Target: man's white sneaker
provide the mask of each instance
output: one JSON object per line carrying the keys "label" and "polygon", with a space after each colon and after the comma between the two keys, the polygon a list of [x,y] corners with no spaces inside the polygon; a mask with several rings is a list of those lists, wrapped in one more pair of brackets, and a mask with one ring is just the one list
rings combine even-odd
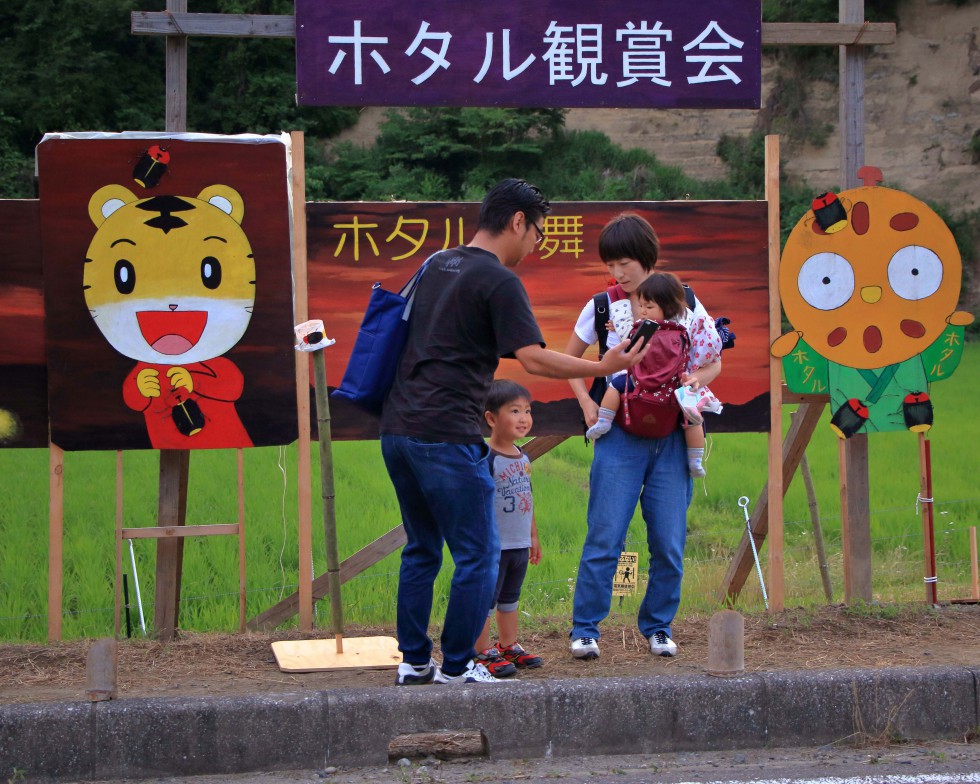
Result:
{"label": "man's white sneaker", "polygon": [[434,679],[434,683],[445,684],[497,683],[501,680],[494,677],[483,664],[479,663],[471,659],[463,673],[455,676],[446,675],[440,668],[436,668]]}
{"label": "man's white sneaker", "polygon": [[595,638],[587,637],[581,637],[572,641],[570,647],[571,653],[573,657],[583,659],[591,659],[598,658],[600,654],[598,643]]}
{"label": "man's white sneaker", "polygon": [[428,684],[432,682],[437,671],[438,667],[434,659],[431,659],[427,665],[413,665],[403,661],[398,667],[396,679],[396,685],[421,685]]}
{"label": "man's white sneaker", "polygon": [[663,631],[656,631],[649,639],[650,649],[652,654],[661,656],[672,657],[676,655],[677,650],[677,646],[671,638]]}

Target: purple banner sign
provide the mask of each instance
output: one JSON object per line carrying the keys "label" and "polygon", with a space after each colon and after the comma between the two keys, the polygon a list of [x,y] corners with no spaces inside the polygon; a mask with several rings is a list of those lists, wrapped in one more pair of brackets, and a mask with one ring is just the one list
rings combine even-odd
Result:
{"label": "purple banner sign", "polygon": [[619,0],[599,5],[592,0],[541,0],[536,3],[498,5],[461,0],[424,4],[390,0],[368,4],[359,0],[296,0],[297,102],[302,105],[709,108],[759,108],[761,91],[761,0],[713,0],[709,3],[684,0]]}

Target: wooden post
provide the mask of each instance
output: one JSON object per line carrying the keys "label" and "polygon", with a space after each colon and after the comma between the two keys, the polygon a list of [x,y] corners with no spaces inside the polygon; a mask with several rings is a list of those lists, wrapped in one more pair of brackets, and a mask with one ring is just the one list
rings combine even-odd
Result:
{"label": "wooden post", "polygon": [[[842,533],[844,549],[845,603],[854,599],[871,600],[870,511],[868,493],[868,452],[867,435],[862,433],[845,440],[839,445]],[[864,164],[864,66],[865,50],[860,32],[851,44],[839,46],[840,189],[849,189],[861,185],[857,172]],[[864,23],[864,0],[839,0],[839,20],[842,25]]]}
{"label": "wooden post", "polygon": [[[864,164],[864,79],[865,47],[859,43],[862,37],[860,32],[852,44],[839,46],[839,104],[841,189],[851,189],[861,184],[856,173]],[[841,24],[864,24],[864,0],[839,0],[839,20]]]}
{"label": "wooden post", "polygon": [[[769,586],[768,595],[770,612],[781,612],[784,608],[783,511],[782,430],[782,406],[781,359],[769,355],[770,391],[770,431],[768,437],[768,464],[767,501],[769,524]],[[769,334],[770,344],[781,335],[781,310],[779,296],[778,270],[780,257],[779,160],[779,136],[767,135],[765,139],[765,195],[768,202],[769,286]]]}
{"label": "wooden post", "polygon": [[[161,538],[157,540],[154,628],[156,637],[163,642],[175,639],[179,621],[179,607],[184,536]],[[160,450],[158,517],[158,526],[183,526],[186,521],[187,483],[190,454],[188,450]]]}
{"label": "wooden post", "polygon": [[[157,545],[154,627],[156,636],[162,641],[175,639],[178,624],[183,548],[183,537],[158,540]],[[183,525],[185,521],[187,488],[189,471],[189,452],[174,450],[160,450],[158,526]],[[165,128],[169,133],[186,131],[187,36],[168,36],[166,42],[166,91]],[[167,14],[186,13],[187,0],[167,0]]]}
{"label": "wooden post", "polygon": [[[311,520],[312,516],[311,481],[310,382],[310,360],[306,353],[297,351],[295,358],[298,427],[297,456],[298,528],[299,573],[298,588],[299,610],[299,625],[302,632],[312,631],[312,599],[313,585]],[[294,322],[300,324],[308,320],[306,219],[305,194],[304,136],[302,132],[291,132],[293,239]]]}
{"label": "wooden post", "polygon": [[839,441],[839,460],[845,604],[858,599],[868,603],[872,600],[872,582],[868,466],[868,438],[866,434],[860,434]]}
{"label": "wooden post", "polygon": [[[166,39],[166,90],[165,127],[167,131],[185,131],[187,126],[186,120],[187,98],[187,36],[179,35],[168,35]],[[166,0],[166,14],[175,20],[174,14],[187,13],[187,0]]]}
{"label": "wooden post", "polygon": [[62,633],[63,565],[63,502],[64,498],[63,475],[63,449],[49,442],[49,503],[48,616],[48,641],[61,641]]}

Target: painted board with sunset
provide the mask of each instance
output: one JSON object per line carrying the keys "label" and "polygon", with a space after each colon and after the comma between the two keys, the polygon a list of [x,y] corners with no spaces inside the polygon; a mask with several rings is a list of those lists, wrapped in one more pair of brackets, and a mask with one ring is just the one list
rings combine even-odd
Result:
{"label": "painted board with sunset", "polygon": [[[597,253],[598,232],[609,219],[623,211],[637,212],[651,222],[662,242],[658,270],[674,272],[695,291],[713,317],[727,317],[737,338],[735,348],[723,352],[723,372],[711,387],[725,405],[723,414],[707,417],[709,432],[765,432],[769,425],[769,360],[767,203],[759,201],[676,202],[555,202],[543,226],[546,241],[515,269],[525,285],[548,348],[564,350],[581,309],[594,294],[606,288],[609,276]],[[432,252],[465,243],[473,236],[479,205],[475,203],[308,203],[308,281],[311,317],[324,320],[328,336],[338,341],[326,351],[328,387],[339,386],[374,282],[396,291]],[[515,379],[529,388],[534,396],[534,435],[582,435],[581,411],[566,381],[528,376],[516,360],[502,360],[496,376]],[[377,419],[341,399],[331,398],[331,436],[336,439],[377,438]],[[594,348],[585,357],[595,359]]]}
{"label": "painted board with sunset", "polygon": [[47,372],[44,347],[43,277],[40,253],[39,205],[38,200],[0,200],[0,378],[0,448],[38,448],[48,446],[47,395]]}

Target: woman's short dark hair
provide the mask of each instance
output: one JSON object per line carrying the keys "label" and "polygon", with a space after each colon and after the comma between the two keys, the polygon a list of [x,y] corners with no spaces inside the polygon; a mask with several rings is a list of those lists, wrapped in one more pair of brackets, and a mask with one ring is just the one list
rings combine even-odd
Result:
{"label": "woman's short dark hair", "polygon": [[631,213],[623,213],[610,220],[603,228],[599,237],[599,252],[601,260],[606,263],[622,259],[632,259],[638,261],[648,273],[655,268],[659,252],[659,240],[651,224],[639,215]]}
{"label": "woman's short dark hair", "polygon": [[523,386],[516,382],[506,379],[493,380],[485,405],[485,411],[496,415],[504,405],[519,399],[526,399],[529,403],[533,400],[529,391]]}
{"label": "woman's short dark hair", "polygon": [[521,179],[510,178],[497,183],[487,194],[481,206],[478,219],[477,230],[486,230],[495,235],[502,233],[516,212],[523,212],[527,220],[539,223],[551,210],[550,204],[539,188]]}
{"label": "woman's short dark hair", "polygon": [[687,307],[684,289],[680,281],[674,274],[667,272],[655,273],[646,278],[637,286],[636,293],[638,297],[647,301],[656,303],[662,309],[665,319],[675,319],[685,311]]}

